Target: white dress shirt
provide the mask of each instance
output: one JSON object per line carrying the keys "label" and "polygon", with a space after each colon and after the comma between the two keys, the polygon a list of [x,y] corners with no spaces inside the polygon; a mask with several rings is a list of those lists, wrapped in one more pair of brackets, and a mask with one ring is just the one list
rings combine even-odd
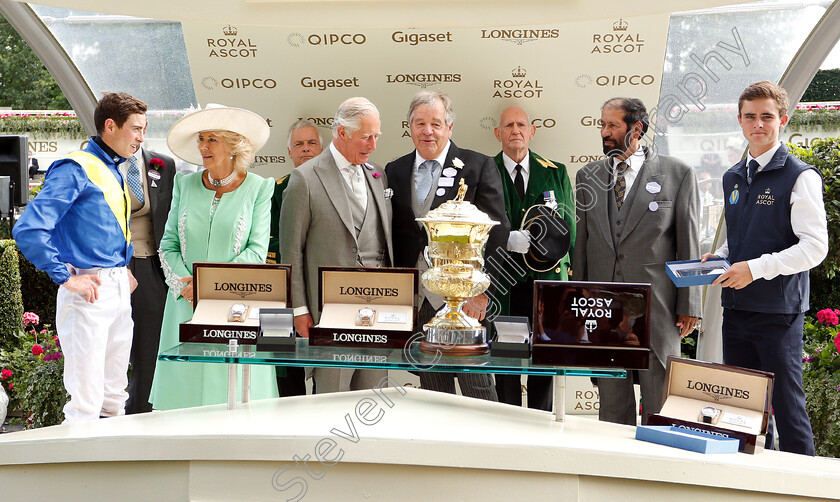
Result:
{"label": "white dress shirt", "polygon": [[[363,210],[367,207],[367,190],[363,172],[364,166],[353,164],[345,158],[337,149],[331,141],[330,144],[330,150],[336,164],[347,186],[350,190],[350,195],[354,193]],[[357,184],[354,188],[354,183]],[[360,188],[357,191],[356,187]]]}
{"label": "white dress shirt", "polygon": [[[810,169],[800,174],[792,188],[790,200],[791,208],[791,228],[800,241],[788,248],[778,252],[764,254],[757,258],[748,260],[747,264],[754,279],[760,278],[769,280],[781,275],[790,275],[809,270],[817,265],[827,256],[828,246],[827,221],[822,194],[822,177],[816,172]],[[781,145],[780,143],[754,159],[760,164],[757,173],[761,171],[771,159]],[[718,257],[728,258],[729,254],[728,240],[724,242],[715,252]],[[748,166],[753,157],[748,152],[746,162]]]}
{"label": "white dress shirt", "polygon": [[[530,154],[526,154],[522,161],[517,165],[520,165],[526,191],[528,186],[530,171]],[[515,180],[516,174],[516,165],[518,164],[503,152],[502,155],[505,168],[510,176],[511,180]]]}
{"label": "white dress shirt", "polygon": [[[624,196],[625,200],[635,181],[635,180],[643,165],[645,160],[645,152],[640,148],[635,152],[625,161],[628,166],[624,173],[624,178],[626,185]],[[613,173],[613,182],[616,183],[618,166],[622,161],[616,157],[612,157]]]}
{"label": "white dress shirt", "polygon": [[438,181],[443,170],[446,166],[444,164],[452,141],[448,141],[445,147],[437,158],[433,159],[424,159],[415,149],[415,157],[413,169],[413,181],[415,184],[415,189],[416,191],[418,180],[418,169],[421,164],[427,160],[433,160],[437,161],[437,166],[435,166],[432,175],[432,182],[430,190],[426,200],[430,197],[435,197],[438,186]]}

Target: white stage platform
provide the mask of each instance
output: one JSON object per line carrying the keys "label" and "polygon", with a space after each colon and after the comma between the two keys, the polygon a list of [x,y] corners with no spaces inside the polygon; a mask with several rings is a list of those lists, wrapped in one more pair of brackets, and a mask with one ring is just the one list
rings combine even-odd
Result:
{"label": "white stage platform", "polygon": [[572,416],[560,423],[547,413],[410,388],[403,394],[392,388],[381,392],[367,391],[256,401],[228,411],[224,405],[123,417],[0,435],[0,492],[3,500],[76,501],[276,501],[280,500],[391,501],[473,501],[500,500],[721,502],[729,500],[752,501],[831,500],[840,497],[840,461],[767,451],[755,455],[739,454],[705,455],[634,440],[634,428]]}

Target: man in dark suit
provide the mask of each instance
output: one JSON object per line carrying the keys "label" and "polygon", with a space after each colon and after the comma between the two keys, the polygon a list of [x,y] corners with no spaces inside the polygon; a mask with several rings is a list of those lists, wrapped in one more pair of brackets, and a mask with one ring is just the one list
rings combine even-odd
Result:
{"label": "man in dark suit", "polygon": [[[680,339],[692,332],[701,314],[701,288],[676,288],[665,272],[665,262],[699,258],[698,225],[700,207],[698,187],[694,170],[678,159],[658,155],[641,147],[640,140],[647,130],[648,118],[644,104],[635,98],[614,98],[603,104],[601,135],[606,159],[585,165],[576,175],[576,192],[578,224],[573,262],[575,280],[644,283],[652,284],[651,309],[651,356],[648,370],[639,372],[642,400],[642,418],[645,423],[648,415],[661,410],[667,356],[680,354]],[[599,378],[600,407],[599,416],[601,420],[636,426],[638,408],[635,401],[632,373],[623,379]]]}
{"label": "man in dark suit", "polygon": [[[574,202],[571,184],[566,168],[563,164],[545,159],[529,149],[529,144],[535,134],[536,130],[524,109],[515,106],[505,109],[501,114],[499,126],[493,131],[502,145],[502,151],[494,159],[503,182],[505,209],[511,224],[511,231],[506,245],[513,263],[505,262],[506,278],[516,279],[515,283],[505,288],[497,288],[496,296],[500,304],[500,315],[533,317],[533,290],[534,280],[567,280],[573,248],[552,269],[538,272],[528,267],[522,256],[530,249],[530,237],[527,230],[520,231],[524,214],[529,207],[538,204],[545,204],[551,197],[557,204],[557,210],[569,225],[570,239],[574,244],[575,228]],[[527,380],[528,404],[530,408],[552,411],[551,377],[530,375]],[[499,401],[521,407],[521,376],[496,374],[495,379]],[[549,191],[553,192],[553,197],[546,195]],[[536,320],[531,319],[532,327]]]}
{"label": "man in dark suit", "polygon": [[[459,148],[450,141],[455,118],[450,98],[444,92],[424,90],[415,95],[411,102],[408,113],[408,123],[416,150],[386,165],[386,173],[392,190],[394,266],[417,267],[423,271],[428,268],[421,254],[428,242],[423,226],[414,220],[446,201],[454,199],[458,190],[458,179],[463,178],[468,188],[465,198],[500,224],[491,229],[485,251],[485,258],[493,256],[501,263],[510,226],[504,211],[504,200],[500,175],[491,158],[477,152]],[[496,401],[497,397],[492,377],[487,374],[459,373],[459,382],[463,395]],[[421,388],[454,393],[454,373],[420,372]],[[429,321],[443,304],[442,298],[426,291],[421,284],[418,305],[420,310],[418,322],[419,327]],[[463,312],[482,321],[487,309],[488,295],[482,294],[467,301]]]}
{"label": "man in dark suit", "polygon": [[[311,120],[302,119],[295,121],[289,128],[287,146],[288,154],[295,168],[319,155],[322,151],[322,141],[315,124]],[[284,192],[288,186],[290,176],[286,175],[276,181],[275,191],[271,203],[271,221],[267,263],[283,263],[280,256],[279,221]],[[283,397],[306,394],[305,375],[305,367],[283,367],[277,366],[277,374],[278,396]]]}
{"label": "man in dark suit", "polygon": [[161,326],[167,290],[159,258],[157,253],[164,230],[171,203],[174,176],[176,171],[173,158],[141,148],[124,163],[127,183],[130,189],[131,209],[130,228],[134,254],[128,266],[139,283],[131,299],[134,330],[130,359],[131,371],[128,388],[129,396],[126,406],[126,415],[152,411],[152,406],[148,401],[158,353]]}

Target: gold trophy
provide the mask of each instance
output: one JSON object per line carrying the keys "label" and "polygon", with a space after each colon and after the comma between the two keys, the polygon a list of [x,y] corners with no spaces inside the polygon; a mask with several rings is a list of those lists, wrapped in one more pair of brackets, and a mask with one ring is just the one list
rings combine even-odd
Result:
{"label": "gold trophy", "polygon": [[462,177],[456,198],[442,204],[417,221],[423,223],[428,237],[428,245],[424,253],[429,269],[423,273],[421,280],[427,290],[444,297],[447,306],[424,326],[425,338],[420,347],[421,353],[432,354],[440,352],[445,355],[470,356],[485,354],[489,351],[486,330],[477,320],[467,315],[461,310],[467,299],[484,292],[490,284],[490,278],[481,270],[484,263],[483,253],[491,228],[499,223],[464,199],[467,188]]}

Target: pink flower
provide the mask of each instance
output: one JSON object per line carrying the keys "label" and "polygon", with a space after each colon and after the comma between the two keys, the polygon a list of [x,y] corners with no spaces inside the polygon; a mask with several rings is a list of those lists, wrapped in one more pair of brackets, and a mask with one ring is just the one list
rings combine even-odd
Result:
{"label": "pink flower", "polygon": [[150,164],[151,168],[155,169],[159,169],[165,166],[165,164],[163,160],[159,158],[155,157],[155,158],[150,159]]}
{"label": "pink flower", "polygon": [[831,309],[823,309],[817,313],[817,321],[827,325],[834,326],[840,324],[840,316]]}
{"label": "pink flower", "polygon": [[40,334],[46,334],[47,332],[47,330],[46,329],[42,329],[39,333]]}
{"label": "pink flower", "polygon": [[375,173],[372,173],[373,178],[380,178],[381,176],[381,174],[377,172],[373,172]]}
{"label": "pink flower", "polygon": [[36,356],[43,354],[43,349],[41,345],[35,344],[32,348],[32,354]]}
{"label": "pink flower", "polygon": [[24,323],[25,325],[30,324],[37,324],[41,321],[40,320],[38,315],[32,312],[25,312],[23,316]]}
{"label": "pink flower", "polygon": [[840,333],[839,333],[835,336],[834,341],[835,346],[837,349],[839,353],[840,351]]}
{"label": "pink flower", "polygon": [[0,379],[5,380],[12,377],[13,376],[13,372],[11,370],[7,369],[3,369],[0,373]]}

